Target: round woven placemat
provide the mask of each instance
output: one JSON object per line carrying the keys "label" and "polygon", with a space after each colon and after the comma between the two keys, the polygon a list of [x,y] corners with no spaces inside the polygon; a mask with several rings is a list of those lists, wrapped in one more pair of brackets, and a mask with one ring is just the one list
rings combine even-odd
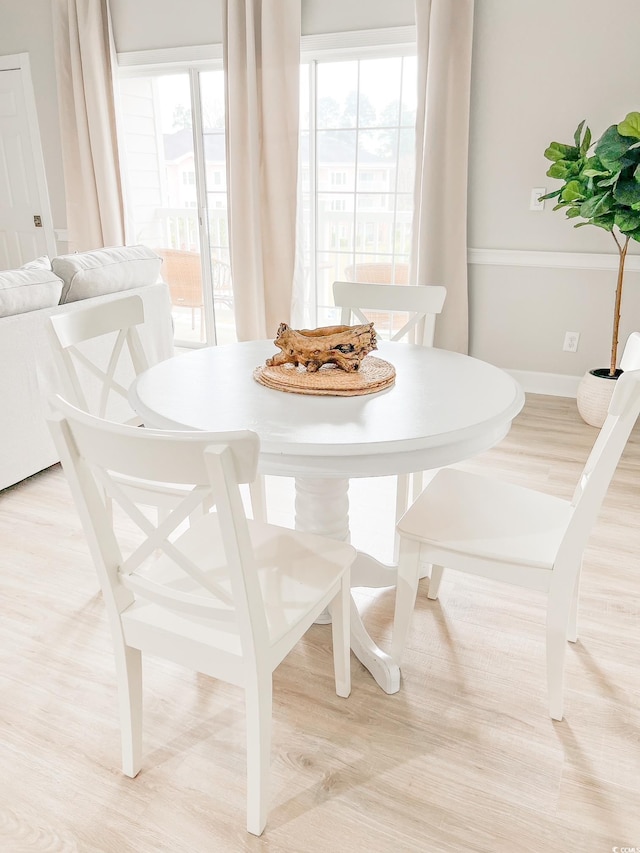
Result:
{"label": "round woven placemat", "polygon": [[332,365],[325,365],[316,372],[307,372],[304,367],[287,364],[271,367],[266,365],[257,367],[252,375],[260,383],[275,390],[311,395],[354,396],[374,393],[390,387],[395,382],[395,368],[389,363],[381,359],[368,355],[363,360],[358,371],[346,372]]}

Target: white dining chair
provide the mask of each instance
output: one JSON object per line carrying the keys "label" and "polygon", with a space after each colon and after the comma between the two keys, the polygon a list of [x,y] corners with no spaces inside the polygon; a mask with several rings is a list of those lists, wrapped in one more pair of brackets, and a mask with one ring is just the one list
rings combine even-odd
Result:
{"label": "white dining chair", "polygon": [[[143,427],[142,420],[128,404],[128,393],[131,382],[150,366],[138,328],[145,323],[144,302],[138,294],[124,294],[119,298],[98,306],[88,306],[49,317],[48,333],[58,386],[55,390],[76,406],[99,417]],[[182,491],[174,484],[157,485],[146,490],[148,503],[162,511],[169,508]],[[263,477],[258,477],[249,487],[254,517],[264,520],[266,516],[266,503]],[[104,336],[106,346],[98,353],[82,345]]]}
{"label": "white dining chair", "polygon": [[[406,340],[424,346],[433,346],[436,318],[442,311],[446,296],[445,286],[416,286],[345,281],[335,281],[333,285],[334,306],[341,308],[340,322],[345,325],[352,323],[354,318],[360,323],[375,322],[380,313],[390,316],[390,341]],[[397,482],[395,518],[396,522],[408,508],[410,490],[412,501],[421,493],[423,480],[421,472],[415,472],[411,475],[398,475]],[[393,319],[394,315],[399,315],[402,325],[395,331]]]}
{"label": "white dining chair", "polygon": [[397,525],[401,541],[391,655],[399,665],[407,639],[416,597],[421,561],[432,565],[427,598],[436,600],[445,567],[547,593],[546,630],[547,679],[550,716],[557,721],[563,718],[563,672],[567,640],[577,641],[577,611],[582,556],[591,530],[619,460],[640,411],[640,333],[634,331],[626,345],[621,365],[624,372],[617,381],[606,420],[592,448],[571,500],[565,499],[452,468],[441,468]]}
{"label": "white dining chair", "polygon": [[[272,673],[326,607],[331,611],[336,693],[343,698],[350,694],[350,566],[357,552],[345,543],[247,519],[238,486],[255,478],[259,449],[258,435],[249,431],[221,433],[143,429],[108,422],[82,411],[57,396],[51,402],[50,428],[86,535],[105,602],[115,656],[122,743],[122,762],[124,774],[135,778],[142,764],[142,653],[159,657],[245,689],[247,761],[247,830],[260,836],[267,819],[270,740],[272,717]],[[149,482],[181,483],[186,496],[156,526],[120,485],[119,476]],[[203,513],[187,527],[185,520],[202,504],[215,504],[215,511]],[[109,513],[102,493],[106,492],[120,513]]]}

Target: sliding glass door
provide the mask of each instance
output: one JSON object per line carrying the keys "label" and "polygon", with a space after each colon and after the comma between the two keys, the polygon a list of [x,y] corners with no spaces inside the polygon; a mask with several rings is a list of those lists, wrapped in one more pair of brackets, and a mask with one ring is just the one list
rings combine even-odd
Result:
{"label": "sliding glass door", "polygon": [[156,250],[163,259],[161,274],[170,289],[176,343],[185,346],[233,342],[236,338],[228,236],[223,71],[219,70],[189,70],[183,72],[126,75],[120,81],[121,137],[123,141],[128,242],[142,243]]}

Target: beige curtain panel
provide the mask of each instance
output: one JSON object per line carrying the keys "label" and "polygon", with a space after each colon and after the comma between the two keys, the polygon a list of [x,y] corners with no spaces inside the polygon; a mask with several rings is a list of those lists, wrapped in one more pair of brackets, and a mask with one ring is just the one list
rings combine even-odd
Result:
{"label": "beige curtain panel", "polygon": [[118,154],[113,81],[114,55],[107,0],[53,0],[54,43],[67,207],[67,224],[70,251],[80,251],[124,244],[124,210]]}
{"label": "beige curtain panel", "polygon": [[416,16],[418,63],[418,105],[416,127],[417,157],[414,221],[411,264],[411,283],[444,285],[448,289],[445,305],[436,327],[435,345],[464,353],[468,351],[467,214],[467,185],[472,39],[474,0],[416,0]]}
{"label": "beige curtain panel", "polygon": [[223,0],[223,43],[226,84],[227,166],[230,246],[238,340],[274,337],[280,322],[290,322],[295,255],[297,187],[300,41],[301,31],[301,0]]}

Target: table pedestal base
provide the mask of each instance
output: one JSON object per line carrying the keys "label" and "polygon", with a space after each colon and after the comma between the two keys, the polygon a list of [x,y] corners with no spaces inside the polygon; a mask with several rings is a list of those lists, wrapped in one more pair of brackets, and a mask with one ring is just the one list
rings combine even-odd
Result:
{"label": "table pedestal base", "polygon": [[[296,478],[295,527],[300,530],[326,536],[342,541],[350,541],[349,520],[348,479]],[[352,595],[351,602],[351,648],[356,656],[386,693],[393,694],[400,689],[400,670],[390,657],[376,645],[366,629]],[[358,552],[351,574],[351,586],[378,588],[396,585],[396,567],[383,564],[363,552]],[[330,621],[329,613],[321,615],[317,622],[325,624]]]}

